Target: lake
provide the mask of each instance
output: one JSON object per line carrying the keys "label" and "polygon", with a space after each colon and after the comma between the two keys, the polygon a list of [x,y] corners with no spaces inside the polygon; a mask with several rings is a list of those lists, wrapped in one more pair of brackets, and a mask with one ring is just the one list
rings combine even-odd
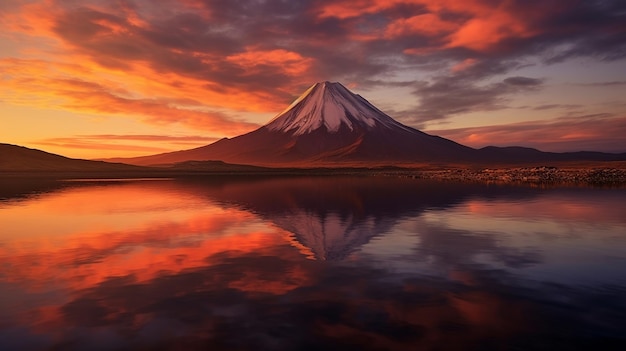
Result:
{"label": "lake", "polygon": [[389,177],[322,176],[318,177],[218,178],[173,180],[3,181],[0,191],[0,350],[413,350],[517,350],[626,349],[626,188],[552,187],[449,183]]}

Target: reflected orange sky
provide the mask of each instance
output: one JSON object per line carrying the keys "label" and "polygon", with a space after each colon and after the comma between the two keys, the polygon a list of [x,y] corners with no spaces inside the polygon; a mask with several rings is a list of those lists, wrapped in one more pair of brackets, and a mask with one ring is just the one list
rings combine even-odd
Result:
{"label": "reflected orange sky", "polygon": [[[530,188],[508,189],[505,194],[483,186],[421,183],[405,179],[323,178],[235,180],[73,182],[29,197],[16,197],[0,201],[0,267],[1,316],[0,333],[4,341],[25,342],[45,337],[39,349],[49,349],[76,342],[90,349],[103,332],[107,341],[129,346],[187,345],[189,349],[204,348],[211,339],[229,343],[225,348],[317,345],[322,347],[342,341],[363,349],[447,348],[460,351],[490,345],[497,349],[532,336],[538,330],[556,332],[584,327],[598,319],[611,334],[620,327],[610,319],[621,314],[586,304],[562,307],[570,301],[593,301],[579,284],[619,284],[620,263],[606,267],[604,262],[626,256],[622,249],[624,221],[607,208],[621,206],[621,191],[578,189],[537,190]],[[590,203],[601,207],[581,220],[577,209]],[[609,302],[620,298],[612,290],[603,292]],[[320,256],[319,246],[338,255],[331,257]],[[589,251],[589,240],[596,240],[596,247]],[[596,279],[585,279],[583,270]],[[554,319],[562,323],[555,331]],[[297,224],[307,222],[311,229]]]}
{"label": "reflected orange sky", "polygon": [[[391,216],[388,208],[382,207],[383,193],[378,195],[370,188],[385,185],[384,195],[394,194],[393,206],[414,212],[417,205],[428,209],[429,202],[457,201],[453,191],[445,197],[430,198],[411,182],[390,183],[386,180],[368,179],[295,179],[289,181],[272,179],[202,187],[199,183],[186,184],[173,181],[123,181],[106,184],[87,183],[28,198],[0,204],[0,222],[4,223],[0,242],[0,263],[12,268],[2,278],[7,282],[29,282],[25,288],[37,291],[52,283],[64,289],[78,290],[99,284],[111,277],[131,276],[138,281],[148,281],[165,272],[171,274],[207,265],[209,256],[232,251],[234,255],[257,253],[280,245],[288,247],[300,258],[340,261],[376,236],[395,230],[409,232],[434,225],[439,229],[498,234],[498,245],[477,235],[478,243],[493,251],[500,245],[546,245],[539,233],[552,231],[597,245],[615,238],[615,230],[624,224],[621,193],[605,189],[591,194],[582,202],[576,190],[553,190],[536,198],[526,195],[497,200],[469,198],[445,211],[427,210],[420,216],[420,221],[407,221],[401,211]],[[273,286],[256,283],[253,275],[232,286],[271,291]],[[423,235],[417,245],[428,245],[429,236]],[[571,223],[578,223],[575,229],[570,229]],[[298,286],[290,283],[281,288]],[[294,278],[294,282],[301,282],[303,278]],[[388,214],[382,217],[377,210]]]}
{"label": "reflected orange sky", "polygon": [[148,2],[88,0],[77,3],[58,0],[4,1],[0,6],[0,95],[1,141],[41,149],[71,157],[94,158],[137,156],[202,146],[219,139],[246,133],[269,121],[312,84],[321,81],[340,81],[402,123],[475,147],[519,145],[550,151],[588,150],[624,152],[626,107],[621,103],[626,83],[621,1],[592,2],[561,0],[542,2],[511,1],[405,0],[318,1],[285,5],[275,0],[251,3],[178,0]]}
{"label": "reflected orange sky", "polygon": [[290,235],[267,224],[248,212],[221,208],[191,193],[180,194],[180,189],[157,186],[137,182],[116,186],[97,186],[72,189],[1,207],[0,220],[5,224],[0,242],[0,263],[12,267],[3,279],[8,282],[29,282],[28,290],[46,289],[50,282],[62,289],[81,290],[98,284],[109,278],[131,276],[138,281],[145,281],[165,273],[171,274],[210,263],[205,259],[210,255],[232,251],[237,254],[263,251],[264,248],[286,243]]}

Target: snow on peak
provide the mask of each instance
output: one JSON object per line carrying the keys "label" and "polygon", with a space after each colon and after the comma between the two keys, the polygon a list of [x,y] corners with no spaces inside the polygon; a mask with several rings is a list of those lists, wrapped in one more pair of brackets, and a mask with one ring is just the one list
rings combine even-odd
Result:
{"label": "snow on peak", "polygon": [[298,135],[306,134],[325,126],[328,132],[338,132],[342,125],[352,130],[358,127],[369,129],[380,127],[395,128],[399,127],[404,129],[408,129],[378,109],[362,97],[351,92],[340,83],[326,81],[315,84],[308,89],[288,107],[269,122],[266,126],[269,130],[288,132]]}

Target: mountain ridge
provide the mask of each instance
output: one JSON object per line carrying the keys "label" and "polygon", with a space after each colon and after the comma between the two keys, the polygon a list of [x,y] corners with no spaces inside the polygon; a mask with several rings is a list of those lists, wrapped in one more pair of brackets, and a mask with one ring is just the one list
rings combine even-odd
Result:
{"label": "mountain ridge", "polygon": [[[0,144],[0,176],[4,185],[13,186],[5,183],[7,179],[44,178],[153,178],[219,175],[227,176],[244,175],[266,176],[270,175],[337,174],[364,174],[370,172],[389,174],[410,174],[427,179],[487,180],[530,181],[537,179],[552,182],[561,182],[576,181],[591,184],[605,184],[623,183],[625,178],[623,171],[626,167],[626,154],[606,154],[595,152],[581,152],[564,155],[570,157],[559,162],[548,158],[549,162],[533,157],[530,162],[500,163],[488,162],[480,164],[466,165],[439,163],[403,165],[377,164],[361,164],[302,167],[263,167],[241,164],[232,164],[217,160],[195,161],[187,161],[174,164],[149,167],[68,158],[40,150],[8,144]],[[551,155],[534,149],[512,147],[507,149],[528,151],[532,154]],[[593,155],[596,161],[583,161],[583,155]],[[491,151],[502,151],[497,147],[490,147]],[[598,159],[598,155],[603,156],[604,161]],[[492,173],[494,169],[500,169],[500,172]],[[557,167],[564,167],[557,172]]]}
{"label": "mountain ridge", "polygon": [[88,160],[72,158],[40,150],[12,144],[0,143],[0,172],[34,172],[57,171],[135,171],[143,168],[142,167],[121,163],[108,162],[99,160]]}
{"label": "mountain ridge", "polygon": [[0,176],[9,175],[25,175],[41,177],[54,176],[61,176],[65,173],[80,175],[88,174],[95,177],[102,176],[128,176],[132,177],[143,176],[154,176],[161,177],[171,175],[201,173],[256,173],[271,172],[275,169],[247,165],[231,164],[216,160],[198,161],[187,161],[169,165],[162,165],[150,167],[94,160],[76,159],[40,150],[12,144],[0,143]]}

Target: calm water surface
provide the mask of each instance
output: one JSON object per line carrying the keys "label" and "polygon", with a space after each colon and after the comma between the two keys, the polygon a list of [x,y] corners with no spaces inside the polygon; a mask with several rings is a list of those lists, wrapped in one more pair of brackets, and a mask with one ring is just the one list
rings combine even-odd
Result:
{"label": "calm water surface", "polygon": [[422,182],[417,180],[376,177],[305,177],[237,180],[130,180],[70,182],[3,182],[0,191],[0,350],[347,350],[515,350],[626,349],[626,189],[578,188],[571,187],[545,188]]}

